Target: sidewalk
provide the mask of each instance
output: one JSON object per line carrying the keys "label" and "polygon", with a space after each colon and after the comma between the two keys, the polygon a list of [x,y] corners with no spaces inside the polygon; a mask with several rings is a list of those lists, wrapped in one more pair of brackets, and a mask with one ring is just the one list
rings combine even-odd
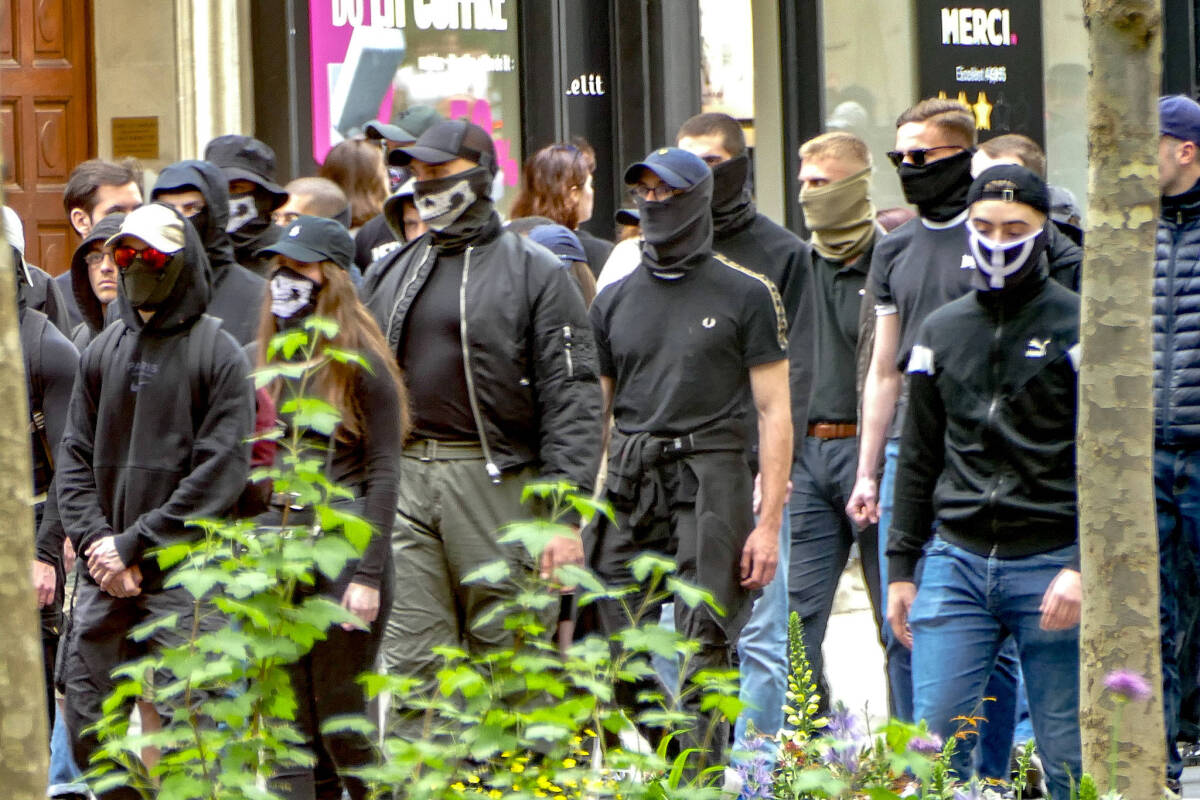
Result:
{"label": "sidewalk", "polygon": [[[862,583],[859,565],[853,561],[842,576],[834,609],[827,631],[824,650],[827,679],[831,688],[833,702],[841,701],[851,710],[860,713],[865,709],[871,726],[881,723],[887,718],[887,700],[883,651],[879,645],[867,595]],[[1185,770],[1183,800],[1200,800],[1200,766]]]}

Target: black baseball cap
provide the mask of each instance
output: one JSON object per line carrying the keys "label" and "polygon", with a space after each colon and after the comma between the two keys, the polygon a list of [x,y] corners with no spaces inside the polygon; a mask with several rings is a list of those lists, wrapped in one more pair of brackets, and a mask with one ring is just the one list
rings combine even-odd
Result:
{"label": "black baseball cap", "polygon": [[494,174],[497,170],[495,147],[491,136],[480,127],[463,119],[438,121],[422,133],[413,145],[394,149],[389,155],[389,162],[395,166],[407,166],[415,160],[431,164],[442,164],[458,158],[464,158],[487,168]]}
{"label": "black baseball cap", "polygon": [[1010,164],[992,166],[980,174],[972,183],[967,196],[967,203],[972,204],[981,200],[1000,200],[1022,203],[1048,215],[1050,211],[1050,195],[1046,183],[1036,174],[1022,166]]}
{"label": "black baseball cap", "polygon": [[269,145],[253,137],[232,134],[217,137],[210,141],[205,150],[205,160],[220,168],[227,181],[244,180],[252,182],[273,197],[272,211],[287,203],[288,194],[276,181],[276,166],[275,153]]}
{"label": "black baseball cap", "polygon": [[624,174],[624,182],[629,186],[637,182],[642,170],[650,170],[671,188],[679,190],[691,189],[711,175],[711,169],[701,158],[685,150],[673,147],[667,147],[654,150],[643,160],[630,166]]}
{"label": "black baseball cap", "polygon": [[313,263],[329,260],[347,271],[354,257],[354,242],[346,228],[340,223],[329,218],[304,215],[298,217],[288,225],[275,243],[258,251],[257,255],[270,254],[279,254],[303,263]]}
{"label": "black baseball cap", "polygon": [[364,133],[368,139],[387,140],[404,144],[415,142],[426,130],[443,118],[432,107],[425,105],[413,105],[401,112],[392,123],[372,121],[364,125]]}

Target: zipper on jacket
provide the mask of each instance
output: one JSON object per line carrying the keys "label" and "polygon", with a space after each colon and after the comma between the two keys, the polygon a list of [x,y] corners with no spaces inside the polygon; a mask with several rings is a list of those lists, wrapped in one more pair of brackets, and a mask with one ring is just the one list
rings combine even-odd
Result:
{"label": "zipper on jacket", "polygon": [[501,472],[492,458],[481,414],[479,410],[476,391],[471,368],[468,338],[466,296],[470,265],[470,257],[474,246],[469,246],[465,251],[463,271],[459,294],[460,316],[460,335],[466,384],[470,406],[476,425],[485,461],[485,468],[493,484],[500,485]]}
{"label": "zipper on jacket", "polygon": [[568,378],[574,378],[572,350],[572,327],[569,325],[563,325],[564,343],[564,347],[568,373]]}
{"label": "zipper on jacket", "polygon": [[427,243],[420,259],[417,267],[413,272],[406,283],[404,283],[390,312],[387,327],[385,333],[390,332],[394,323],[396,314],[401,303],[403,302],[408,290],[416,280],[420,273],[427,259],[432,248],[432,243]]}
{"label": "zipper on jacket", "polygon": [[[991,394],[987,418],[987,425],[995,434],[999,434],[996,419],[1001,401],[1000,390],[1003,374],[1001,359],[1000,346],[1003,341],[1004,311],[1002,305],[997,311],[995,331],[990,354],[992,367]],[[989,521],[994,543],[998,537],[996,505],[1002,481],[1001,475],[997,474],[993,476],[994,483],[988,497]]]}
{"label": "zipper on jacket", "polygon": [[1176,325],[1175,304],[1175,280],[1177,252],[1181,236],[1182,212],[1177,210],[1177,227],[1171,234],[1171,242],[1167,266],[1167,283],[1164,328],[1164,345],[1162,351],[1162,366],[1161,383],[1155,409],[1156,419],[1156,428],[1160,427],[1163,442],[1169,445],[1172,441],[1169,425],[1172,417],[1170,406],[1172,396],[1170,383],[1174,367],[1173,351]]}

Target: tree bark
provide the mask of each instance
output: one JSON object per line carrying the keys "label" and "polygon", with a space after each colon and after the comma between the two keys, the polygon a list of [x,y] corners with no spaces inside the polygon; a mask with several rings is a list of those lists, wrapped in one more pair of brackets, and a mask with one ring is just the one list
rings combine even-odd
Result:
{"label": "tree bark", "polygon": [[4,795],[22,800],[39,800],[46,795],[48,771],[48,736],[40,621],[32,584],[31,565],[34,555],[34,519],[32,505],[32,473],[27,386],[20,340],[14,277],[15,270],[7,243],[0,239],[0,466],[0,532],[0,608],[5,609],[5,643],[0,649],[0,775],[4,775]]}
{"label": "tree bark", "polygon": [[1158,547],[1152,473],[1153,409],[1151,323],[1155,242],[1158,215],[1157,148],[1159,137],[1157,101],[1160,92],[1161,16],[1158,0],[1083,0],[1091,63],[1088,105],[1089,147],[1088,227],[1082,285],[1078,467],[1083,591],[1080,712],[1084,766],[1102,788],[1106,784],[1115,705],[1103,686],[1106,674],[1119,668],[1144,674],[1154,691],[1150,701],[1126,704],[1119,731],[1118,787],[1128,799],[1147,800],[1161,796],[1166,774],[1160,667]]}

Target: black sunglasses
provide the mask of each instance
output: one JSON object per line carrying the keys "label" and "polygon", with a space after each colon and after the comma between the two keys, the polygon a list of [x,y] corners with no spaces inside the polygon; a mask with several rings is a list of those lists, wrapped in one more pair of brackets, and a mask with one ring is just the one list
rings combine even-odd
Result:
{"label": "black sunglasses", "polygon": [[905,151],[890,151],[886,154],[895,167],[899,167],[905,160],[906,156],[910,158],[910,163],[914,166],[920,167],[926,165],[927,154],[938,150],[951,149],[965,150],[967,148],[957,145],[947,145],[928,148],[922,148]]}

